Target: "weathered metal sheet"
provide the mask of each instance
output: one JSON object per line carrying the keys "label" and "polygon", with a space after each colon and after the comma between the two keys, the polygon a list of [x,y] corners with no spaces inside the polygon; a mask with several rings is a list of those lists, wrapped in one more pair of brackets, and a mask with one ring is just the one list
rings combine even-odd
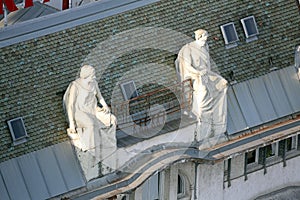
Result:
{"label": "weathered metal sheet", "polygon": [[64,142],[23,156],[9,160],[0,164],[0,199],[19,200],[36,200],[47,199],[61,194],[81,187],[85,185],[85,181],[81,172],[80,165],[78,164],[70,142]]}
{"label": "weathered metal sheet", "polygon": [[20,157],[17,160],[18,163],[20,167],[20,170],[23,175],[24,181],[26,185],[26,187],[30,195],[32,200],[39,200],[49,198],[50,196],[49,192],[48,192],[46,184],[44,180],[38,164],[35,158],[35,153],[31,153]]}
{"label": "weathered metal sheet", "polygon": [[50,193],[50,196],[55,196],[63,193],[68,191],[65,181],[59,168],[59,166],[54,153],[51,148],[46,148],[44,149],[39,151],[36,156],[40,167],[42,169],[40,169],[46,182],[46,184]]}
{"label": "weathered metal sheet", "polygon": [[10,199],[15,200],[31,200],[31,198],[28,192],[24,181],[18,165],[16,159],[11,159],[11,160],[3,162],[0,167],[0,168],[4,183],[10,197]]}
{"label": "weathered metal sheet", "polygon": [[264,82],[262,78],[257,78],[255,79],[249,80],[248,82],[250,93],[253,99],[253,101],[258,112],[261,123],[265,123],[274,120],[278,117],[275,111],[275,109],[273,105],[272,100],[269,95],[266,87]]}
{"label": "weathered metal sheet", "polygon": [[228,134],[232,134],[243,130],[247,128],[248,125],[247,125],[244,117],[234,93],[234,92],[230,86],[228,90],[227,101],[227,111],[228,109],[227,118],[227,130]]}
{"label": "weathered metal sheet", "polygon": [[0,170],[0,194],[1,200],[10,200],[10,198],[8,192],[7,192],[5,183],[3,179],[2,180],[2,175]]}
{"label": "weathered metal sheet", "polygon": [[236,84],[229,88],[227,98],[228,102],[227,127],[228,134],[233,134],[243,130],[257,126],[292,114],[300,111],[300,83],[295,68],[293,66],[279,70],[274,71],[261,77]]}
{"label": "weathered metal sheet", "polygon": [[279,73],[282,71],[274,71],[265,76],[262,77],[264,81],[269,95],[276,112],[278,118],[289,115],[290,114],[293,112],[290,104],[285,92],[285,90],[282,85],[281,80],[279,77]]}
{"label": "weathered metal sheet", "polygon": [[34,200],[47,199],[58,195],[81,187],[85,185],[85,181],[81,172],[80,165],[78,164],[70,142],[64,142],[23,156],[9,160],[0,164],[0,199],[26,200],[27,199]]}
{"label": "weathered metal sheet", "polygon": [[296,70],[294,67],[288,67],[290,68],[285,68],[280,71],[282,71],[279,75],[281,81],[289,102],[292,108],[293,113],[295,112],[299,112],[300,110],[300,100],[299,102],[300,94],[300,84]]}
{"label": "weathered metal sheet", "polygon": [[253,99],[253,96],[250,91],[247,82],[243,82],[239,84],[233,86],[233,89],[235,93],[237,100],[244,117],[245,117],[246,123],[249,127],[253,127],[258,125],[262,123],[262,121],[258,112],[256,104]]}
{"label": "weathered metal sheet", "polygon": [[66,184],[68,190],[73,190],[79,187],[81,187],[85,185],[85,181],[82,177],[80,166],[75,156],[71,156],[74,155],[73,150],[71,144],[62,143],[54,146],[53,145],[53,150],[57,159],[61,172]]}

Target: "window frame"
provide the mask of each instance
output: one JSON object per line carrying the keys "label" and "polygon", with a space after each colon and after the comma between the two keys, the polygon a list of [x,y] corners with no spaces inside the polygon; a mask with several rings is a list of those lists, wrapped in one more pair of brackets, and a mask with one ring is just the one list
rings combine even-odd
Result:
{"label": "window frame", "polygon": [[[286,141],[286,151],[287,155],[289,153],[297,150],[298,139],[297,135],[293,136],[292,136],[285,139]],[[291,144],[291,149],[288,149],[288,140],[291,140],[290,146]]]}
{"label": "window frame", "polygon": [[[247,174],[251,172],[255,171],[259,169],[261,169],[261,167],[263,163],[259,161],[261,160],[259,160],[260,158],[259,152],[260,154],[259,148],[256,149],[247,151],[247,153],[253,151],[255,151],[255,162],[248,163],[246,160],[245,163],[246,166],[244,166],[245,173]],[[246,157],[246,154],[245,155]],[[246,176],[247,178],[247,175]]]}
{"label": "window frame", "polygon": [[[283,162],[285,168],[286,164],[286,160],[300,155],[299,153],[300,147],[300,133],[298,132],[297,134],[291,135],[283,139],[278,140],[271,143],[266,144],[257,148],[253,150],[250,149],[245,152],[245,155],[252,151],[256,151],[256,155],[255,162],[248,163],[247,159],[245,158],[244,165],[244,172],[245,180],[247,180],[247,174],[258,170],[262,170],[262,165],[265,171],[264,173],[266,173],[266,168],[274,164],[279,164],[277,163]],[[273,149],[272,153],[273,152],[274,154],[267,157],[266,153],[266,147],[270,145]],[[224,179],[227,174],[225,160],[224,163]],[[288,149],[288,140],[292,140],[290,142],[290,149]],[[284,148],[282,148],[282,144],[284,144]],[[264,159],[264,155],[265,153],[266,157]]]}
{"label": "window frame", "polygon": [[266,152],[266,160],[274,158],[278,156],[278,152],[279,146],[278,142],[274,142],[274,143],[269,144],[265,146],[266,149],[269,145],[271,147],[271,151],[273,153],[269,155],[268,156]]}
{"label": "window frame", "polygon": [[[22,117],[18,117],[7,121],[8,126],[10,131],[11,136],[13,140],[13,144],[16,145],[21,144],[27,141],[28,134],[27,133],[24,122]],[[16,134],[14,130],[13,123],[19,121],[20,119],[21,125],[22,130],[23,128],[22,132],[23,131],[20,137],[16,137]]]}
{"label": "window frame", "polygon": [[[124,99],[127,101],[131,100],[131,99],[136,97],[140,95],[139,94],[136,88],[136,86],[134,80],[132,80],[125,82],[120,84],[120,85]],[[125,86],[129,84],[133,84],[132,85],[134,89],[135,94],[136,92],[136,96],[132,97],[132,98],[128,96],[127,97],[127,93],[125,87]]]}
{"label": "window frame", "polygon": [[[244,32],[246,38],[246,42],[250,42],[258,39],[259,32],[258,30],[256,21],[254,16],[249,16],[244,18],[243,18],[240,20],[242,24]],[[248,31],[248,28],[245,22],[247,20],[248,20],[251,19],[253,20],[254,28],[256,31],[256,33],[250,35]]]}
{"label": "window frame", "polygon": [[256,164],[258,163],[258,159],[259,155],[258,156],[259,153],[257,149],[253,149],[255,150],[247,151],[247,152],[249,156],[249,152],[254,152],[254,157],[255,157],[253,162],[248,163],[250,162],[248,162],[249,157],[247,157],[247,165],[251,165]]}
{"label": "window frame", "polygon": [[[221,31],[225,42],[225,47],[228,48],[236,47],[238,44],[239,39],[235,26],[234,22],[231,22],[224,24],[220,26]],[[227,26],[232,26],[233,28],[234,33],[236,37],[236,40],[230,41],[228,39],[227,32],[226,34],[225,27],[229,27]]]}
{"label": "window frame", "polygon": [[[263,159],[264,155],[261,153],[264,153],[265,150],[265,162],[268,162],[269,163],[278,158],[278,154],[279,146],[278,142],[274,142],[269,144],[262,146],[264,147],[259,147],[258,150],[259,154],[257,155],[259,156],[258,160],[258,164],[263,164]],[[273,154],[268,155],[266,151],[268,146],[272,147],[271,148],[271,151]]]}

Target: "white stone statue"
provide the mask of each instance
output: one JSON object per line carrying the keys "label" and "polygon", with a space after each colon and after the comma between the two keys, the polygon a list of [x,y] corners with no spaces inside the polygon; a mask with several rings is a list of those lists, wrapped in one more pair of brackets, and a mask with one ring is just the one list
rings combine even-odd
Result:
{"label": "white stone statue", "polygon": [[[79,139],[80,143],[77,147],[81,149],[83,152],[87,152],[92,155],[92,165],[95,166],[100,162],[104,162],[111,154],[115,152],[117,148],[116,141],[116,117],[110,113],[110,110],[101,94],[97,83],[95,79],[95,69],[89,65],[84,65],[80,70],[80,77],[75,80],[76,81],[71,82],[64,95],[64,104],[67,114],[69,123],[68,134],[72,139]],[[102,104],[102,108],[98,107],[98,103]],[[112,165],[107,167],[113,167]]]}
{"label": "white stone statue", "polygon": [[192,112],[197,116],[199,121],[198,126],[199,129],[198,140],[212,137],[222,133],[225,133],[226,129],[227,103],[226,99],[227,87],[227,81],[217,73],[211,70],[212,61],[209,54],[209,50],[207,42],[208,34],[206,30],[201,29],[194,32],[196,40],[183,46],[179,52],[178,56],[175,62],[176,67],[180,74],[181,81],[188,79],[192,79],[193,83],[193,93]]}

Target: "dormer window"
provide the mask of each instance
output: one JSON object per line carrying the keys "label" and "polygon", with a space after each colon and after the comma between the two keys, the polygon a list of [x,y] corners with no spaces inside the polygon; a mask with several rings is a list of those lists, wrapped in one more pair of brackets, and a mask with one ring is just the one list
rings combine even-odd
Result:
{"label": "dormer window", "polygon": [[257,35],[259,34],[258,31],[256,22],[254,16],[249,16],[251,17],[248,17],[241,19],[241,23],[242,23],[244,31],[246,38],[246,42],[250,42],[256,40],[257,40]]}
{"label": "dormer window", "polygon": [[7,122],[9,127],[10,132],[13,140],[13,144],[16,145],[26,142],[27,140],[26,138],[28,137],[23,120],[21,117],[20,117],[10,120]]}
{"label": "dormer window", "polygon": [[232,22],[226,24],[221,26],[221,31],[225,42],[226,48],[231,48],[237,46],[237,43],[239,40],[234,23]]}
{"label": "dormer window", "polygon": [[133,80],[128,82],[120,84],[124,98],[126,101],[136,97],[138,96],[138,90],[137,92],[136,87],[134,82]]}

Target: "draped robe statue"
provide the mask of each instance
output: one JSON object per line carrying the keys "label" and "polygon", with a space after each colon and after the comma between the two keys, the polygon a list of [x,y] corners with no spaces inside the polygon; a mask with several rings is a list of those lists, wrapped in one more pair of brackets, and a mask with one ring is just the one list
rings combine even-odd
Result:
{"label": "draped robe statue", "polygon": [[[95,70],[92,66],[84,65],[81,69],[79,78],[72,82],[71,82],[64,95],[63,102],[64,100],[64,105],[68,118],[69,123],[68,134],[71,138],[79,140],[79,145],[77,146],[82,152],[86,152],[90,155],[89,160],[92,166],[87,166],[87,168],[94,167],[100,162],[111,169],[115,166],[107,166],[111,165],[111,161],[107,164],[106,161],[109,160],[110,155],[115,152],[117,148],[116,143],[116,117],[110,113],[110,110],[101,94],[97,83],[95,79]],[[98,101],[102,105],[102,109],[98,105]]]}
{"label": "draped robe statue", "polygon": [[198,117],[198,134],[197,139],[199,140],[212,137],[226,132],[226,127],[227,103],[226,99],[227,87],[227,81],[217,73],[212,71],[211,63],[212,63],[209,53],[208,45],[206,42],[208,35],[207,31],[200,29],[195,32],[195,36],[196,40],[183,46],[179,52],[178,56],[175,62],[176,67],[179,72],[181,81],[191,78],[193,82],[193,93],[192,112]]}

